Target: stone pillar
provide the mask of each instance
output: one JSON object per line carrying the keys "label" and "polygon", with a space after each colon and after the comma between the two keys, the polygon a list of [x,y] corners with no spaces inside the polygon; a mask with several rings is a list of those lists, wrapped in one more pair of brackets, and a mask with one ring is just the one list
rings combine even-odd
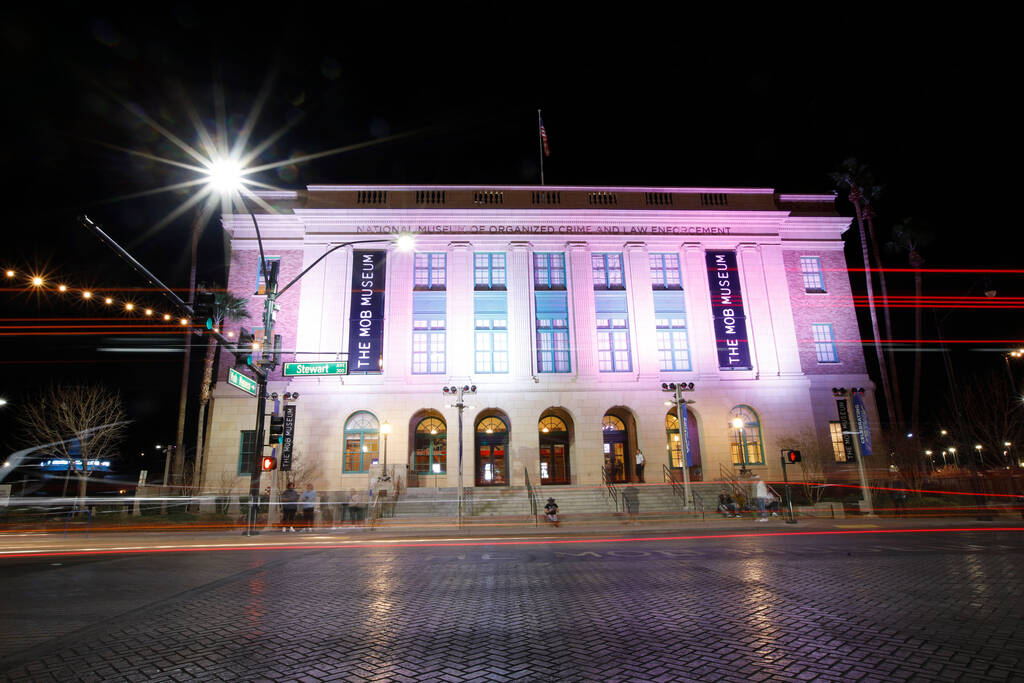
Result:
{"label": "stone pillar", "polygon": [[754,368],[758,377],[776,377],[779,373],[779,363],[773,327],[772,312],[769,303],[760,251],[757,245],[741,244],[737,250],[738,262],[742,286],[742,294],[747,320],[747,336],[751,341],[750,345],[756,357]]}
{"label": "stone pillar", "polygon": [[[322,312],[327,296],[328,263],[324,262],[303,278],[300,293],[296,345],[296,350],[307,351],[324,351],[320,345],[323,323]],[[304,248],[302,270],[310,265],[327,250],[324,244],[307,244]],[[319,360],[317,356],[297,356],[296,361]]]}
{"label": "stone pillar", "polygon": [[785,376],[803,375],[800,359],[798,343],[782,247],[774,244],[764,244],[760,247],[773,327],[773,336],[776,341],[780,375]]}
{"label": "stone pillar", "polygon": [[414,253],[406,251],[391,250],[388,254],[386,278],[387,277],[385,314],[384,351],[384,376],[388,383],[404,382],[411,371],[412,290],[414,263]]}
{"label": "stone pillar", "polygon": [[628,243],[624,246],[626,265],[628,301],[630,317],[631,339],[638,375],[646,379],[655,380],[660,375],[654,309],[654,303],[648,249],[644,243]]}
{"label": "stone pillar", "polygon": [[349,334],[347,317],[349,312],[351,292],[351,272],[352,254],[351,247],[340,249],[329,256],[317,267],[324,269],[323,292],[322,304],[318,314],[321,319],[319,335],[319,350],[326,354],[347,352]]}
{"label": "stone pillar", "polygon": [[704,247],[698,243],[683,244],[681,255],[682,277],[686,302],[688,328],[692,363],[692,367],[698,374],[698,379],[717,379],[719,373],[716,342]]}
{"label": "stone pillar", "polygon": [[568,268],[570,275],[569,291],[572,313],[572,331],[573,337],[571,341],[575,363],[575,373],[578,377],[597,378],[597,356],[596,321],[593,288],[593,275],[591,267],[591,252],[589,244],[580,242],[570,242],[567,246]]}
{"label": "stone pillar", "polygon": [[452,242],[448,248],[448,276],[446,304],[447,328],[447,361],[448,375],[452,377],[465,378],[472,375],[474,367],[474,332],[475,322],[474,313],[473,254],[470,242]]}
{"label": "stone pillar", "polygon": [[533,374],[533,318],[532,287],[530,260],[532,256],[531,244],[525,242],[513,242],[510,246],[508,257],[507,280],[509,366],[510,378],[516,382],[531,381]]}

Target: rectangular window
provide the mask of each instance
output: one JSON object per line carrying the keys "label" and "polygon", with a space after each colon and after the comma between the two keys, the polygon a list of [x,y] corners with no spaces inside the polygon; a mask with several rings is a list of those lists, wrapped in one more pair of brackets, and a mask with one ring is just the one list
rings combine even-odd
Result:
{"label": "rectangular window", "polygon": [[255,458],[255,430],[240,430],[240,437],[238,471],[238,475],[251,475],[253,465]]}
{"label": "rectangular window", "polygon": [[446,290],[446,253],[416,253],[414,261],[414,290]]}
{"label": "rectangular window", "polygon": [[[263,267],[263,260],[258,260],[258,271],[256,295],[266,295],[266,279]],[[273,269],[275,263],[280,273],[280,256],[268,256],[265,258],[268,268]]]}
{"label": "rectangular window", "polygon": [[653,289],[681,289],[681,274],[678,254],[650,254],[649,259]]}
{"label": "rectangular window", "polygon": [[838,421],[830,421],[829,428],[831,440],[835,462],[840,463],[846,463],[847,459],[845,450],[841,423]]}
{"label": "rectangular window", "polygon": [[818,323],[812,325],[812,331],[817,361],[820,363],[838,363],[838,355],[833,333],[833,328],[831,323]]}
{"label": "rectangular window", "polygon": [[505,293],[478,292],[474,298],[475,328],[475,372],[485,374],[499,374],[508,372],[507,298]]}
{"label": "rectangular window", "polygon": [[566,286],[566,279],[564,254],[558,253],[534,253],[534,279],[535,289],[565,290]]}
{"label": "rectangular window", "polygon": [[595,309],[597,320],[598,365],[601,372],[631,372],[631,360],[629,336],[627,304],[625,292],[600,292],[595,294]]}
{"label": "rectangular window", "polygon": [[563,292],[538,292],[535,295],[536,305],[537,372],[542,373],[558,373],[571,371],[569,337],[567,295]]}
{"label": "rectangular window", "polygon": [[346,432],[345,440],[344,472],[367,472],[374,459],[378,459],[379,445],[379,439],[377,433],[355,432],[350,433]]}
{"label": "rectangular window", "polygon": [[476,290],[506,290],[506,257],[504,253],[474,253],[474,282]]}
{"label": "rectangular window", "polygon": [[826,291],[819,257],[807,256],[802,256],[800,259],[800,265],[805,291],[809,293],[823,293]]}
{"label": "rectangular window", "polygon": [[445,311],[446,301],[444,292],[414,292],[413,297],[412,373],[417,374],[444,374],[446,365],[446,315]]}
{"label": "rectangular window", "polygon": [[654,291],[656,330],[660,371],[691,371],[684,299],[682,291]]}
{"label": "rectangular window", "polygon": [[605,290],[624,289],[623,267],[621,254],[615,253],[592,254],[592,271],[595,290]]}

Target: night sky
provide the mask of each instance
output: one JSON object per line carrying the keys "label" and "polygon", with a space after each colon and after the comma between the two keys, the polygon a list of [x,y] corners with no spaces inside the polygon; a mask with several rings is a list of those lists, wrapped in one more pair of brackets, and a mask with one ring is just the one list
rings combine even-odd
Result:
{"label": "night sky", "polygon": [[[213,130],[216,92],[223,93],[231,139],[246,121],[261,89],[271,83],[252,138],[257,141],[293,124],[259,159],[265,163],[378,139],[379,144],[262,174],[258,180],[287,189],[320,183],[420,183],[525,184],[538,183],[536,109],[542,107],[552,152],[544,167],[548,185],[755,186],[802,194],[832,191],[828,173],[850,155],[871,166],[885,191],[877,207],[882,236],[907,216],[934,236],[922,250],[927,267],[1020,268],[1018,229],[1002,210],[1016,178],[1004,170],[1020,146],[1011,55],[997,28],[978,42],[968,20],[895,25],[891,18],[861,16],[858,8],[805,27],[783,17],[710,16],[637,11],[553,18],[544,12],[516,17],[481,10],[470,13],[427,6],[410,11],[382,5],[367,13],[347,7],[342,15],[296,4],[265,13],[253,7],[230,15],[180,4],[161,5],[152,15],[128,15],[69,4],[46,7],[46,14],[6,14],[2,26],[7,223],[0,267],[41,271],[96,290],[145,286],[74,220],[85,211],[171,287],[186,287],[190,211],[149,238],[139,237],[185,199],[186,190],[117,200],[195,177],[187,171],[117,151],[113,145],[187,163],[185,155],[131,111],[136,107],[189,144],[197,141],[184,102],[189,101]],[[179,353],[117,353],[98,348],[149,348],[173,343],[150,335],[24,336],[6,332],[0,339],[0,394],[11,403],[0,411],[0,446],[8,452],[24,444],[10,423],[11,414],[35,386],[54,380],[101,380],[121,390],[135,424],[125,448],[124,470],[148,465],[137,454],[174,439],[181,362]],[[944,320],[949,338],[1018,339],[1024,337],[1016,311],[954,311]],[[82,304],[6,288],[0,295],[4,318],[90,317]],[[935,275],[925,276],[926,292],[955,295],[995,288],[1000,295],[1023,296],[1020,276]],[[956,346],[961,382],[999,368],[1006,343]],[[220,226],[212,220],[201,245],[200,281],[225,282]],[[924,418],[939,421],[946,384],[937,353],[927,353]],[[914,336],[909,309],[896,313],[896,337]],[[856,229],[847,234],[849,266],[861,268]],[[911,278],[895,275],[889,282],[893,294],[912,294]],[[901,353],[904,393],[909,398],[911,353]],[[906,266],[906,256],[886,254],[887,266]],[[923,337],[934,339],[934,322],[928,311]],[[388,136],[419,131],[394,142]],[[853,214],[843,197],[839,210]],[[159,306],[156,295],[139,298]]]}

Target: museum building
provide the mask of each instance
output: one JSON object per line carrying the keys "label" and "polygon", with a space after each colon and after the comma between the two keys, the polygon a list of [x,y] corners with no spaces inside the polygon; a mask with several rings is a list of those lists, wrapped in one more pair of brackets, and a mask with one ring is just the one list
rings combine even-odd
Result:
{"label": "museum building", "polygon": [[[229,291],[248,300],[249,319],[224,326],[235,335],[243,327],[261,341],[265,282],[253,221],[257,220],[268,263],[274,262],[282,286],[340,244],[281,296],[275,324],[291,374],[281,365],[270,375],[269,392],[294,395],[292,464],[312,474],[317,490],[366,489],[371,465],[382,463],[408,486],[457,486],[459,414],[443,387],[471,385],[461,433],[465,486],[567,485],[633,480],[636,450],[646,454],[646,482],[658,482],[687,466],[691,480],[713,480],[745,468],[772,480],[781,478],[780,449],[798,448],[830,469],[853,469],[857,454],[871,455],[871,431],[878,423],[873,384],[867,375],[843,248],[850,220],[837,214],[834,195],[793,195],[766,189],[513,186],[311,186],[303,191],[258,192],[254,215],[232,214],[221,217],[229,246]],[[255,399],[225,381],[234,358],[223,350],[206,441],[202,488],[244,487],[255,458]],[[673,394],[662,389],[665,382],[691,383],[682,435]],[[835,387],[862,388],[850,406],[832,394]],[[396,237],[407,232],[416,239],[412,250],[398,250]]]}

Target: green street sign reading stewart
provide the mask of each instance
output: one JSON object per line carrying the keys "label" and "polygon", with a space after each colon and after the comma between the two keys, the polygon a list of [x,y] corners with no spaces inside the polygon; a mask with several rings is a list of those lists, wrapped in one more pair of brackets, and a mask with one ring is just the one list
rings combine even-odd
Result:
{"label": "green street sign reading stewart", "polygon": [[347,375],[348,365],[347,361],[336,361],[334,362],[288,362],[283,364],[283,372],[284,376],[316,376]]}
{"label": "green street sign reading stewart", "polygon": [[228,375],[228,383],[254,396],[257,394],[257,382],[250,378],[231,368]]}

